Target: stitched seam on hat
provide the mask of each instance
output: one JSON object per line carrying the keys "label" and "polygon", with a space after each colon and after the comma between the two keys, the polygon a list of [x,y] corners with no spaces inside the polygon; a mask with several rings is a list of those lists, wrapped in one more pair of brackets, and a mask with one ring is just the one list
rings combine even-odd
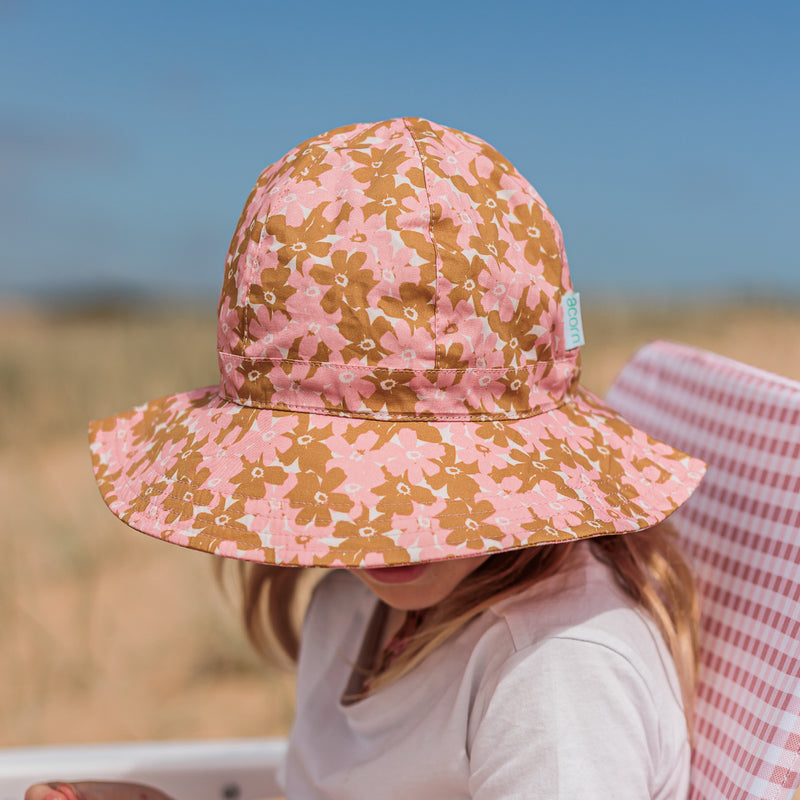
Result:
{"label": "stitched seam on hat", "polygon": [[440,360],[439,355],[438,330],[438,310],[440,259],[439,249],[433,234],[433,211],[426,174],[426,167],[421,148],[407,119],[403,117],[403,122],[416,148],[420,162],[425,194],[428,202],[429,218],[428,228],[431,241],[434,251],[435,280],[434,289],[433,333],[434,343],[434,368],[437,368]]}
{"label": "stitched seam on hat", "polygon": [[[533,531],[524,531],[528,538],[520,543],[505,548],[497,543],[488,542],[481,536],[467,536],[458,546],[458,553],[443,553],[439,561],[449,560],[453,558],[467,557],[478,555],[482,552],[497,553],[574,541],[584,538],[592,538],[619,533],[625,533],[610,527],[610,524],[604,524],[603,528],[599,528],[591,537],[564,536],[563,532],[549,533],[553,528],[546,527]],[[333,569],[346,569],[352,566],[372,566],[363,562],[364,547],[342,545],[333,547],[328,551],[339,564],[325,564],[321,558],[317,558],[311,553],[313,560],[312,566]],[[220,537],[201,531],[187,534],[178,529],[175,533],[183,534],[200,544],[220,544]],[[241,542],[237,538],[224,541],[232,541],[241,552],[257,552],[274,551],[275,547],[269,545],[251,546]],[[409,550],[422,549],[417,547],[394,547],[381,547],[381,554],[399,553],[408,556]],[[340,555],[345,555],[356,554],[363,556],[358,561],[357,565],[343,564]],[[285,551],[296,557],[300,555],[309,555],[309,551],[299,547],[286,547]],[[307,565],[281,561],[279,566],[302,569]],[[540,541],[530,542],[530,538],[546,532],[552,538]],[[157,535],[162,540],[173,532],[170,528]],[[222,530],[242,531],[238,529],[214,525]],[[460,533],[465,528],[453,528],[452,533]],[[480,549],[471,548],[470,543],[476,543]],[[206,548],[201,549],[218,555],[217,550],[210,551]],[[401,564],[413,563],[406,558]],[[286,542],[293,542],[293,538],[287,537]],[[446,544],[447,549],[455,546]],[[188,545],[193,549],[199,549],[195,546]],[[649,524],[649,520],[643,520]]]}
{"label": "stitched seam on hat", "polygon": [[[472,542],[486,550],[506,551],[567,541],[573,541],[611,534],[626,533],[614,527],[614,520],[598,522],[598,528],[587,537],[546,524],[536,529],[520,531],[523,541],[510,547],[504,547],[487,539],[479,532],[462,525],[448,529],[450,534],[467,533],[462,542],[456,545],[441,543],[448,548],[455,547],[462,551],[470,551]],[[227,541],[231,541],[244,551],[265,551],[289,544],[297,544],[297,535],[279,531],[269,533],[269,542],[253,547],[239,540],[242,535],[261,535],[246,527],[235,527],[214,522],[199,529],[165,528],[157,535],[162,539],[167,539],[171,533],[187,536],[189,548],[204,544],[219,543],[221,537],[206,531],[210,528],[233,534]],[[644,512],[637,515],[629,515],[626,520],[636,522],[638,531],[651,526],[661,516],[658,512],[655,516]],[[335,557],[339,554],[363,553],[364,547],[355,544],[348,547],[344,539],[341,544],[332,545],[329,550]],[[410,548],[396,545],[390,546],[381,545],[380,552],[385,555],[395,553],[408,554]],[[301,547],[284,547],[295,555],[308,554],[308,550]],[[546,533],[549,538],[536,542],[529,539]],[[134,514],[146,516],[144,511],[128,513],[128,519]],[[517,523],[525,518],[520,517],[516,519],[508,519],[508,523]],[[378,535],[390,537],[391,531]],[[318,539],[311,534],[307,534],[311,540]]]}
{"label": "stitched seam on hat", "polygon": [[431,372],[447,374],[461,374],[469,372],[494,373],[502,373],[528,371],[543,365],[557,365],[575,363],[576,355],[558,359],[546,360],[538,360],[520,367],[504,367],[492,368],[484,367],[448,368],[432,367],[419,369],[386,367],[360,364],[350,364],[322,361],[304,360],[269,357],[244,356],[224,351],[218,351],[218,355],[226,359],[230,358],[254,362],[268,362],[274,365],[287,364],[305,366],[316,366],[344,370],[396,373],[408,373],[422,375]]}
{"label": "stitched seam on hat", "polygon": [[220,389],[219,396],[244,408],[253,408],[266,410],[307,412],[325,415],[379,420],[404,419],[426,421],[489,421],[506,420],[513,421],[535,417],[558,409],[574,401],[574,395],[569,394],[559,400],[533,408],[518,410],[511,409],[492,412],[475,410],[471,412],[413,411],[382,411],[341,409],[322,405],[311,405],[296,403],[258,401],[251,398],[244,399],[226,394]]}
{"label": "stitched seam on hat", "polygon": [[251,294],[254,282],[252,272],[248,269],[246,273],[248,283],[246,291],[244,294],[244,329],[242,332],[242,349],[245,353],[247,348],[251,343],[250,326],[253,316],[253,305],[251,299]]}
{"label": "stitched seam on hat", "polygon": [[[580,539],[619,533],[610,523],[605,523],[590,537],[581,537],[567,534],[548,525],[532,531],[524,531],[525,538],[520,544],[504,547],[478,534],[468,535],[458,545],[444,544],[439,547],[458,548],[458,554],[441,554],[446,557],[440,560],[481,554],[477,551],[498,552],[506,552],[529,547],[575,541]],[[295,536],[278,532],[270,534],[270,543],[251,547],[236,536],[224,540],[203,529],[189,531],[167,528],[156,535],[161,539],[168,540],[168,536],[175,533],[186,536],[190,540],[200,545],[207,544],[218,544],[222,541],[232,541],[243,552],[254,552],[275,551],[272,540],[277,539],[276,544],[297,544]],[[358,554],[363,556],[364,546],[348,546],[344,543],[330,547],[328,554],[341,562],[340,555]],[[384,555],[397,553],[408,556],[410,550],[421,549],[417,547],[403,547],[396,545],[388,547],[382,545],[379,552]],[[236,533],[253,535],[253,531],[216,524],[206,526]],[[285,547],[284,549],[295,556],[308,555],[309,551],[301,547]],[[345,568],[350,565],[323,564],[321,559],[314,558],[314,566],[325,566],[331,568]],[[530,542],[530,538],[546,532],[551,538],[542,541]],[[460,533],[467,530],[464,526],[448,529],[452,533]],[[306,565],[292,564],[281,561],[280,566],[296,566],[300,568]],[[643,518],[643,522],[650,524],[648,518]],[[478,549],[471,547],[472,543],[478,545]],[[189,544],[192,549],[198,549],[195,545]],[[359,564],[364,562],[359,558]]]}
{"label": "stitched seam on hat", "polygon": [[453,421],[515,421],[534,417],[557,410],[575,400],[574,395],[568,395],[559,401],[519,411],[513,409],[493,412],[476,410],[472,412],[409,411],[351,410],[319,405],[311,405],[280,402],[269,402],[250,399],[245,400],[225,394],[220,388],[219,397],[243,408],[282,411],[298,411],[302,413],[315,413],[323,415],[349,417],[361,419],[385,421],[396,418],[431,422],[448,420]]}
{"label": "stitched seam on hat", "polygon": [[497,412],[479,411],[472,412],[408,411],[393,412],[389,411],[349,410],[333,408],[322,405],[289,404],[281,402],[273,402],[269,403],[230,397],[222,395],[227,399],[245,408],[249,408],[281,410],[317,413],[322,415],[381,420],[402,419],[426,421],[472,421],[518,420],[537,416],[557,409],[567,401],[551,406],[547,405],[536,409],[527,409],[514,415],[514,411],[501,411]]}
{"label": "stitched seam on hat", "polygon": [[[473,520],[480,526],[489,526],[496,527],[504,522],[511,523],[518,523],[522,521],[543,522],[549,518],[535,516],[525,509],[517,513],[501,511],[481,520]],[[289,510],[297,506],[324,508],[334,510],[340,507],[344,510],[349,510],[352,506],[344,506],[340,504],[305,502],[307,501],[287,501]],[[283,507],[275,509],[267,509],[247,516],[265,518],[288,518],[287,509]],[[454,512],[434,514],[423,518],[430,520],[473,519],[469,513]],[[227,526],[214,522],[215,526],[230,530],[243,532],[252,534],[257,532],[241,522],[242,527]],[[621,514],[619,518],[642,518],[647,519],[651,516],[638,505],[639,513],[631,514]],[[197,517],[195,512],[184,514],[177,512],[180,519],[197,521]],[[287,540],[294,540],[296,534],[284,534],[277,532],[270,535],[274,538],[286,535]],[[160,497],[191,503],[182,498],[170,494]],[[385,508],[399,508],[400,504],[385,504]],[[162,514],[166,511],[156,504],[155,506]],[[552,527],[544,523],[540,529]],[[148,506],[153,505],[152,501],[147,499]],[[351,519],[352,524],[357,524],[357,520]],[[580,538],[576,533],[571,538]],[[503,522],[495,520],[499,516]],[[370,527],[368,522],[365,527]],[[404,531],[408,529],[398,529]]]}
{"label": "stitched seam on hat", "polygon": [[[356,502],[344,503],[329,502],[321,503],[316,501],[292,500],[285,497],[260,497],[235,491],[222,493],[210,488],[182,479],[171,479],[163,478],[173,487],[186,487],[191,490],[207,491],[216,497],[233,498],[248,500],[262,500],[268,502],[272,500],[277,500],[282,504],[287,503],[290,507],[297,505],[349,509],[354,506]],[[125,479],[126,484],[136,493],[138,498],[145,500],[149,503],[156,498],[167,498],[198,505],[182,496],[178,496],[171,493],[164,495],[145,495],[137,491],[126,474]],[[602,478],[594,481],[582,481],[582,486],[596,486],[602,489],[605,485],[610,487],[622,485],[610,478]],[[490,499],[500,499],[507,498],[509,502],[518,503],[520,497],[531,493],[527,492],[522,495],[509,493],[492,495]],[[442,513],[433,515],[434,518],[468,516],[462,512],[455,512],[447,514]],[[619,492],[607,492],[605,496],[613,498],[622,498],[630,502],[629,498]],[[398,508],[407,506],[408,502],[401,503],[382,503],[383,507],[390,508]],[[495,508],[495,514],[505,517],[509,515]],[[518,517],[512,515],[509,519],[523,518],[524,512]],[[143,482],[148,487],[155,484]],[[482,497],[481,500],[488,500],[490,497]],[[273,510],[281,512],[282,508]]]}

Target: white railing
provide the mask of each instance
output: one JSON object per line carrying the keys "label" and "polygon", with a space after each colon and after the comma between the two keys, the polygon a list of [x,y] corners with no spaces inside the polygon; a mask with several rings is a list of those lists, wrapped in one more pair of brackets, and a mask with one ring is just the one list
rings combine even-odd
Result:
{"label": "white railing", "polygon": [[88,745],[71,745],[0,749],[0,800],[22,800],[26,788],[33,783],[55,780],[116,780],[148,783],[181,800],[254,800],[281,795],[276,774],[285,754],[286,744],[284,739],[233,739],[216,741],[152,742]]}

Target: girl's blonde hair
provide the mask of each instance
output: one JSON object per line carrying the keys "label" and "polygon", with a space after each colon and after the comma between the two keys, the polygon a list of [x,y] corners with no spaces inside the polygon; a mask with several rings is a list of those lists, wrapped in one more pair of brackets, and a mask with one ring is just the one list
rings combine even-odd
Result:
{"label": "girl's blonde hair", "polygon": [[[676,665],[688,728],[691,733],[693,702],[697,676],[699,611],[693,576],[678,547],[676,532],[668,522],[637,533],[601,536],[587,541],[597,558],[610,567],[618,584],[654,621],[660,631]],[[565,562],[576,542],[521,549],[493,555],[471,574],[441,603],[425,612],[421,625],[407,646],[382,674],[366,675],[372,688],[392,682],[410,670],[457,630],[494,603],[556,573]],[[251,642],[262,655],[271,659],[282,656],[292,662],[297,662],[300,644],[300,629],[311,586],[323,571],[241,563],[242,574],[241,587],[245,628]]]}

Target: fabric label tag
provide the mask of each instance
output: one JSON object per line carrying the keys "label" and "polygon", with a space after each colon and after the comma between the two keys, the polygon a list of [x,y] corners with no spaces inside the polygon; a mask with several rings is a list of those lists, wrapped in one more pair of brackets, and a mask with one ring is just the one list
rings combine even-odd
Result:
{"label": "fabric label tag", "polygon": [[585,344],[580,305],[580,297],[579,293],[569,292],[562,297],[561,303],[563,315],[564,329],[564,335],[567,351],[572,350]]}

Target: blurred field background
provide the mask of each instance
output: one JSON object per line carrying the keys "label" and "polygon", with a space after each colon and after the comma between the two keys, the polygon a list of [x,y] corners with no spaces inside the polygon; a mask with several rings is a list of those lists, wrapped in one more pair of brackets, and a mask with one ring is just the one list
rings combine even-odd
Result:
{"label": "blurred field background", "polygon": [[[143,310],[99,304],[57,312],[6,306],[0,314],[0,499],[3,510],[4,551],[0,560],[0,676],[0,746],[160,738],[190,738],[286,734],[292,711],[293,677],[262,664],[250,651],[239,628],[236,613],[215,585],[210,557],[170,546],[129,530],[107,511],[93,483],[85,433],[86,422],[162,395],[216,382],[214,309]],[[626,311],[584,299],[587,345],[584,349],[585,384],[602,394],[638,345],[657,337],[685,341],[800,380],[800,311],[798,304],[749,299],[684,303],[619,303]]]}

